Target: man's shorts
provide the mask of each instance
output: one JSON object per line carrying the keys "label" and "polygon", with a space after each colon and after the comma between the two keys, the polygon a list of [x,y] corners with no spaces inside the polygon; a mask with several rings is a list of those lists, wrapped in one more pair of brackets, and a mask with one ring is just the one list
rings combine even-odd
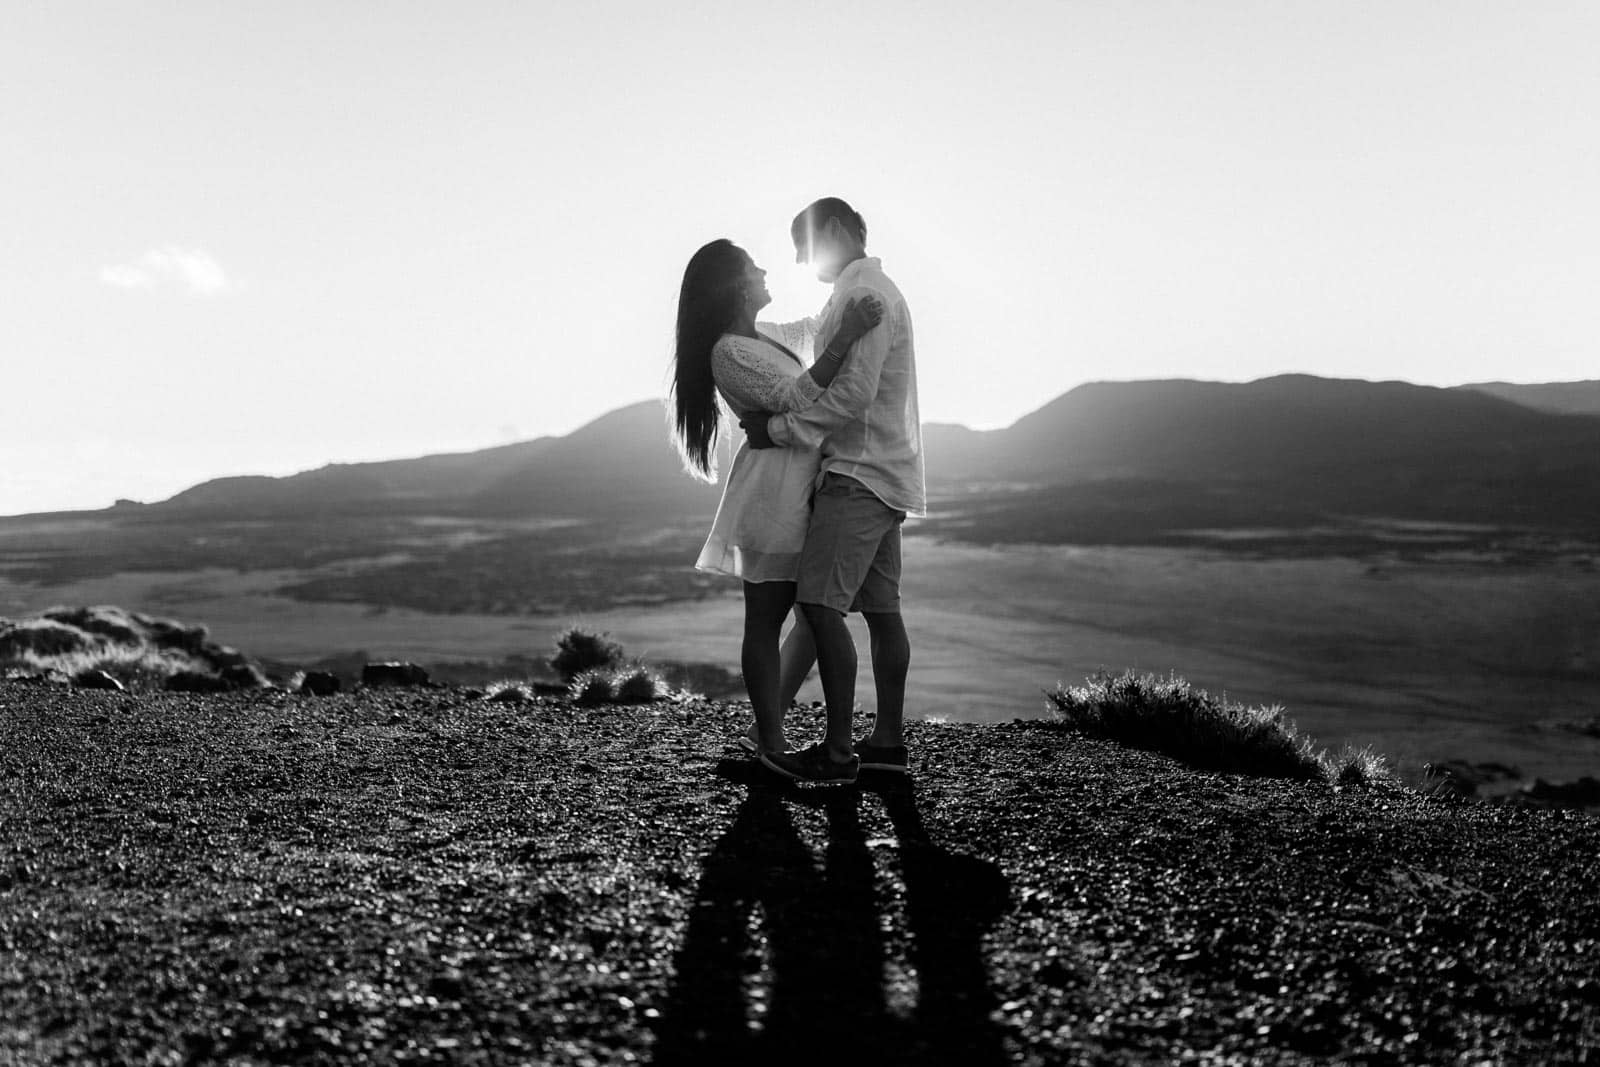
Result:
{"label": "man's shorts", "polygon": [[813,498],[813,508],[800,560],[796,602],[825,606],[840,612],[899,613],[902,564],[901,525],[907,514],[889,507],[859,480],[834,473],[826,473]]}

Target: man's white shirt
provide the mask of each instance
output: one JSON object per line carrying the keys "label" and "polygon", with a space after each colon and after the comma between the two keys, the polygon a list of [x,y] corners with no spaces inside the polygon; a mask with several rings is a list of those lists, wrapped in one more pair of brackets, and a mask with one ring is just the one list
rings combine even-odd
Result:
{"label": "man's white shirt", "polygon": [[839,372],[818,400],[805,410],[771,416],[767,430],[776,446],[820,450],[822,474],[837,473],[861,481],[889,507],[916,516],[926,515],[926,494],[912,323],[904,297],[882,270],[878,257],[864,257],[847,265],[834,283],[834,291],[818,316],[773,328],[790,348],[810,352],[820,338],[831,338],[850,299],[872,293],[884,306],[883,320],[853,345]]}

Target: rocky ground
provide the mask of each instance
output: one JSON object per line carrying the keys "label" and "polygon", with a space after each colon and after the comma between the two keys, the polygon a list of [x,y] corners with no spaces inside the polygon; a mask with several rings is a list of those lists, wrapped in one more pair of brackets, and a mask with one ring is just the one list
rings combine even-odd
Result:
{"label": "rocky ground", "polygon": [[1391,788],[1354,790],[1207,774],[1035,723],[915,727],[912,778],[837,789],[780,787],[729,744],[748,712],[716,703],[580,709],[556,701],[496,705],[450,689],[374,690],[319,699],[276,692],[146,696],[0,683],[0,1063],[711,1063],[1586,1063],[1600,1060],[1600,821],[1583,814],[1473,804]]}

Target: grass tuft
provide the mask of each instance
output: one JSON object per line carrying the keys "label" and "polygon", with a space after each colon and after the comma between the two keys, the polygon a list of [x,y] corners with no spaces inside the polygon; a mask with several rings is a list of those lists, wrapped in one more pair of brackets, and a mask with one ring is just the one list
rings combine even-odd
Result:
{"label": "grass tuft", "polygon": [[1281,707],[1250,707],[1220,699],[1174,675],[1165,678],[1128,671],[1115,676],[1103,672],[1087,679],[1082,687],[1059,686],[1047,696],[1060,725],[1138,748],[1161,752],[1199,769],[1300,780],[1336,781],[1342,784],[1367,784],[1388,775],[1382,758],[1369,750],[1347,750],[1335,759],[1321,752],[1285,718]]}
{"label": "grass tuft", "polygon": [[527,682],[510,679],[504,679],[488,684],[482,698],[489,702],[507,704],[521,704],[536,703],[538,698],[533,685]]}
{"label": "grass tuft", "polygon": [[569,688],[569,697],[574,704],[584,707],[590,707],[615,702],[616,695],[610,672],[601,670],[584,671],[572,679]]}
{"label": "grass tuft", "polygon": [[1369,747],[1357,748],[1347,746],[1329,761],[1332,779],[1336,784],[1348,786],[1367,787],[1393,778],[1386,757]]}
{"label": "grass tuft", "polygon": [[640,664],[616,673],[613,677],[616,701],[623,704],[646,704],[668,699],[671,694],[668,685],[660,675],[646,666]]}

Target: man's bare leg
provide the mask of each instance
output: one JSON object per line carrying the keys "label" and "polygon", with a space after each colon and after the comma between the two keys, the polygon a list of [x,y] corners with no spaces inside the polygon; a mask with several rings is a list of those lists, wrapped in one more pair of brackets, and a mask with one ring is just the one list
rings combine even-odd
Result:
{"label": "man's bare leg", "polygon": [[843,614],[831,608],[813,604],[801,604],[802,609],[811,628],[816,647],[818,668],[827,708],[826,744],[830,757],[837,762],[847,762],[854,756],[852,724],[857,666],[856,649]]}
{"label": "man's bare leg", "polygon": [[903,725],[905,686],[910,660],[910,645],[901,614],[896,613],[864,613],[871,637],[871,656],[876,690],[877,708],[872,730],[864,740],[869,746],[892,747],[904,744]]}

